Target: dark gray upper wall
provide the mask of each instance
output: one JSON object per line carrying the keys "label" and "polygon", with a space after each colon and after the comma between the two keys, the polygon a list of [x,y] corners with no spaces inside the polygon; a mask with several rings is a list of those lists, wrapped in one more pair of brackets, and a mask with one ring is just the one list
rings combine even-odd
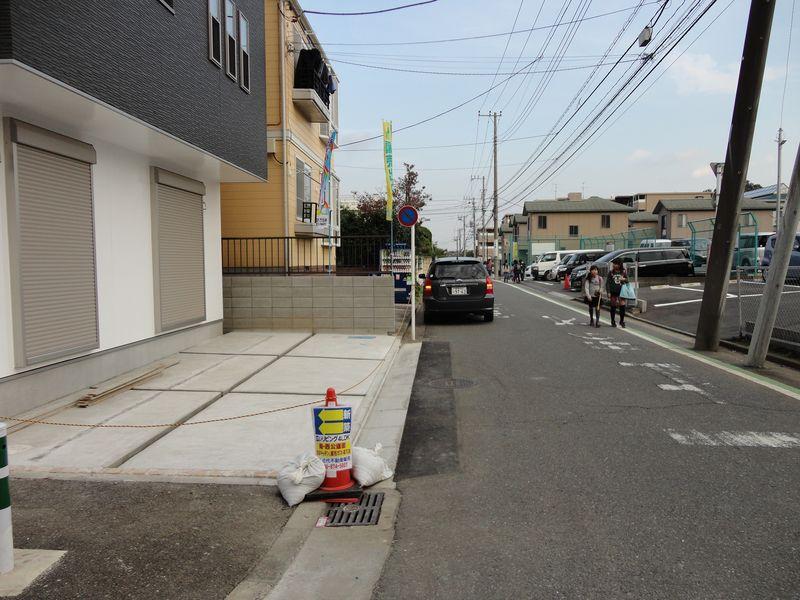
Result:
{"label": "dark gray upper wall", "polygon": [[247,94],[217,66],[208,59],[207,0],[174,0],[175,14],[171,12],[158,0],[0,0],[0,58],[13,58],[150,124],[263,178],[267,170],[263,0],[237,0],[236,5],[250,22],[251,93]]}

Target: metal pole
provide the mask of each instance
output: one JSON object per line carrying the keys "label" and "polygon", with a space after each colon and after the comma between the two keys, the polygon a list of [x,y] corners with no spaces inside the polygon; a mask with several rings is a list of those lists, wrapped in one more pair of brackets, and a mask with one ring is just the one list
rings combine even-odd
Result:
{"label": "metal pole", "polygon": [[780,230],[783,213],[783,204],[781,194],[781,176],[782,146],[787,141],[783,139],[783,132],[782,128],[779,128],[777,142],[778,147],[777,158],[777,183],[776,192],[777,196],[776,213],[776,233],[780,233]]}
{"label": "metal pole", "polygon": [[767,281],[760,304],[748,353],[747,365],[763,368],[770,340],[780,303],[793,246],[800,217],[800,150],[798,150],[791,178],[787,201],[780,230],[776,240],[773,256],[768,268]]}
{"label": "metal pole", "polygon": [[763,78],[775,5],[775,0],[752,0],[747,27],[723,175],[718,208],[711,248],[711,256],[714,260],[709,262],[695,341],[695,349],[716,351],[719,345],[720,323],[723,314],[729,279],[746,173],[749,162],[760,94]]}
{"label": "metal pole", "polygon": [[415,233],[416,225],[412,225],[411,230],[411,263],[412,267],[411,278],[412,283],[411,292],[411,333],[412,341],[415,341],[415,325],[416,321],[415,316],[416,297],[417,276],[415,246]]}
{"label": "metal pole", "polygon": [[484,261],[487,259],[487,248],[486,225],[486,219],[485,214],[486,210],[485,201],[485,194],[486,190],[485,183],[485,176],[482,176],[481,207],[481,212],[482,218],[481,225],[481,229],[483,241],[483,246],[482,257]]}
{"label": "metal pole", "polygon": [[[496,241],[499,236],[498,198],[498,147],[497,122],[498,112],[493,112],[493,154],[494,180],[493,184],[494,188],[493,193],[493,204],[494,226],[495,226],[494,235]],[[495,277],[499,276],[498,253],[497,243],[495,240],[494,264]]]}
{"label": "metal pole", "polygon": [[476,257],[478,256],[478,239],[476,227],[476,205],[474,197],[472,200],[472,219],[473,241],[473,256]]}
{"label": "metal pole", "polygon": [[737,293],[738,313],[739,335],[739,339],[743,338],[743,328],[742,309],[741,278],[741,269],[737,266]]}

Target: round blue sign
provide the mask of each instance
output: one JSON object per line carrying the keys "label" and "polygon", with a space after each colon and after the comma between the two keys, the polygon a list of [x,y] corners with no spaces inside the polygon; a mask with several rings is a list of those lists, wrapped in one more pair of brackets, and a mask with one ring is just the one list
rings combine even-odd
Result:
{"label": "round blue sign", "polygon": [[419,216],[418,212],[413,206],[409,205],[405,205],[399,209],[397,217],[400,224],[406,227],[411,227],[417,223]]}

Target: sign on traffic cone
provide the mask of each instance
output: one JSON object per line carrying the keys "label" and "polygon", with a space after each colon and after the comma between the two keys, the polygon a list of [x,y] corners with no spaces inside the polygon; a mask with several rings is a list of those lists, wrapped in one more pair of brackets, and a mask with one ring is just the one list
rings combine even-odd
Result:
{"label": "sign on traffic cone", "polygon": [[338,404],[334,388],[327,388],[325,406],[312,409],[313,415],[316,453],[326,467],[325,480],[318,490],[307,495],[305,499],[314,500],[323,499],[327,501],[344,502],[356,502],[360,500],[362,493],[361,487],[352,480],[352,451],[351,447],[352,407]]}

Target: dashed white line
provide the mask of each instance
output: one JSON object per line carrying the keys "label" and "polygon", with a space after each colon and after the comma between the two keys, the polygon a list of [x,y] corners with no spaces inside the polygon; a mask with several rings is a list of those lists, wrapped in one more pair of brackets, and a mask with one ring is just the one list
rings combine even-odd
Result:
{"label": "dashed white line", "polygon": [[779,432],[733,431],[722,431],[714,433],[703,433],[697,430],[681,431],[666,428],[666,432],[673,440],[683,445],[718,446],[743,447],[790,448],[800,448],[800,439],[797,435]]}

